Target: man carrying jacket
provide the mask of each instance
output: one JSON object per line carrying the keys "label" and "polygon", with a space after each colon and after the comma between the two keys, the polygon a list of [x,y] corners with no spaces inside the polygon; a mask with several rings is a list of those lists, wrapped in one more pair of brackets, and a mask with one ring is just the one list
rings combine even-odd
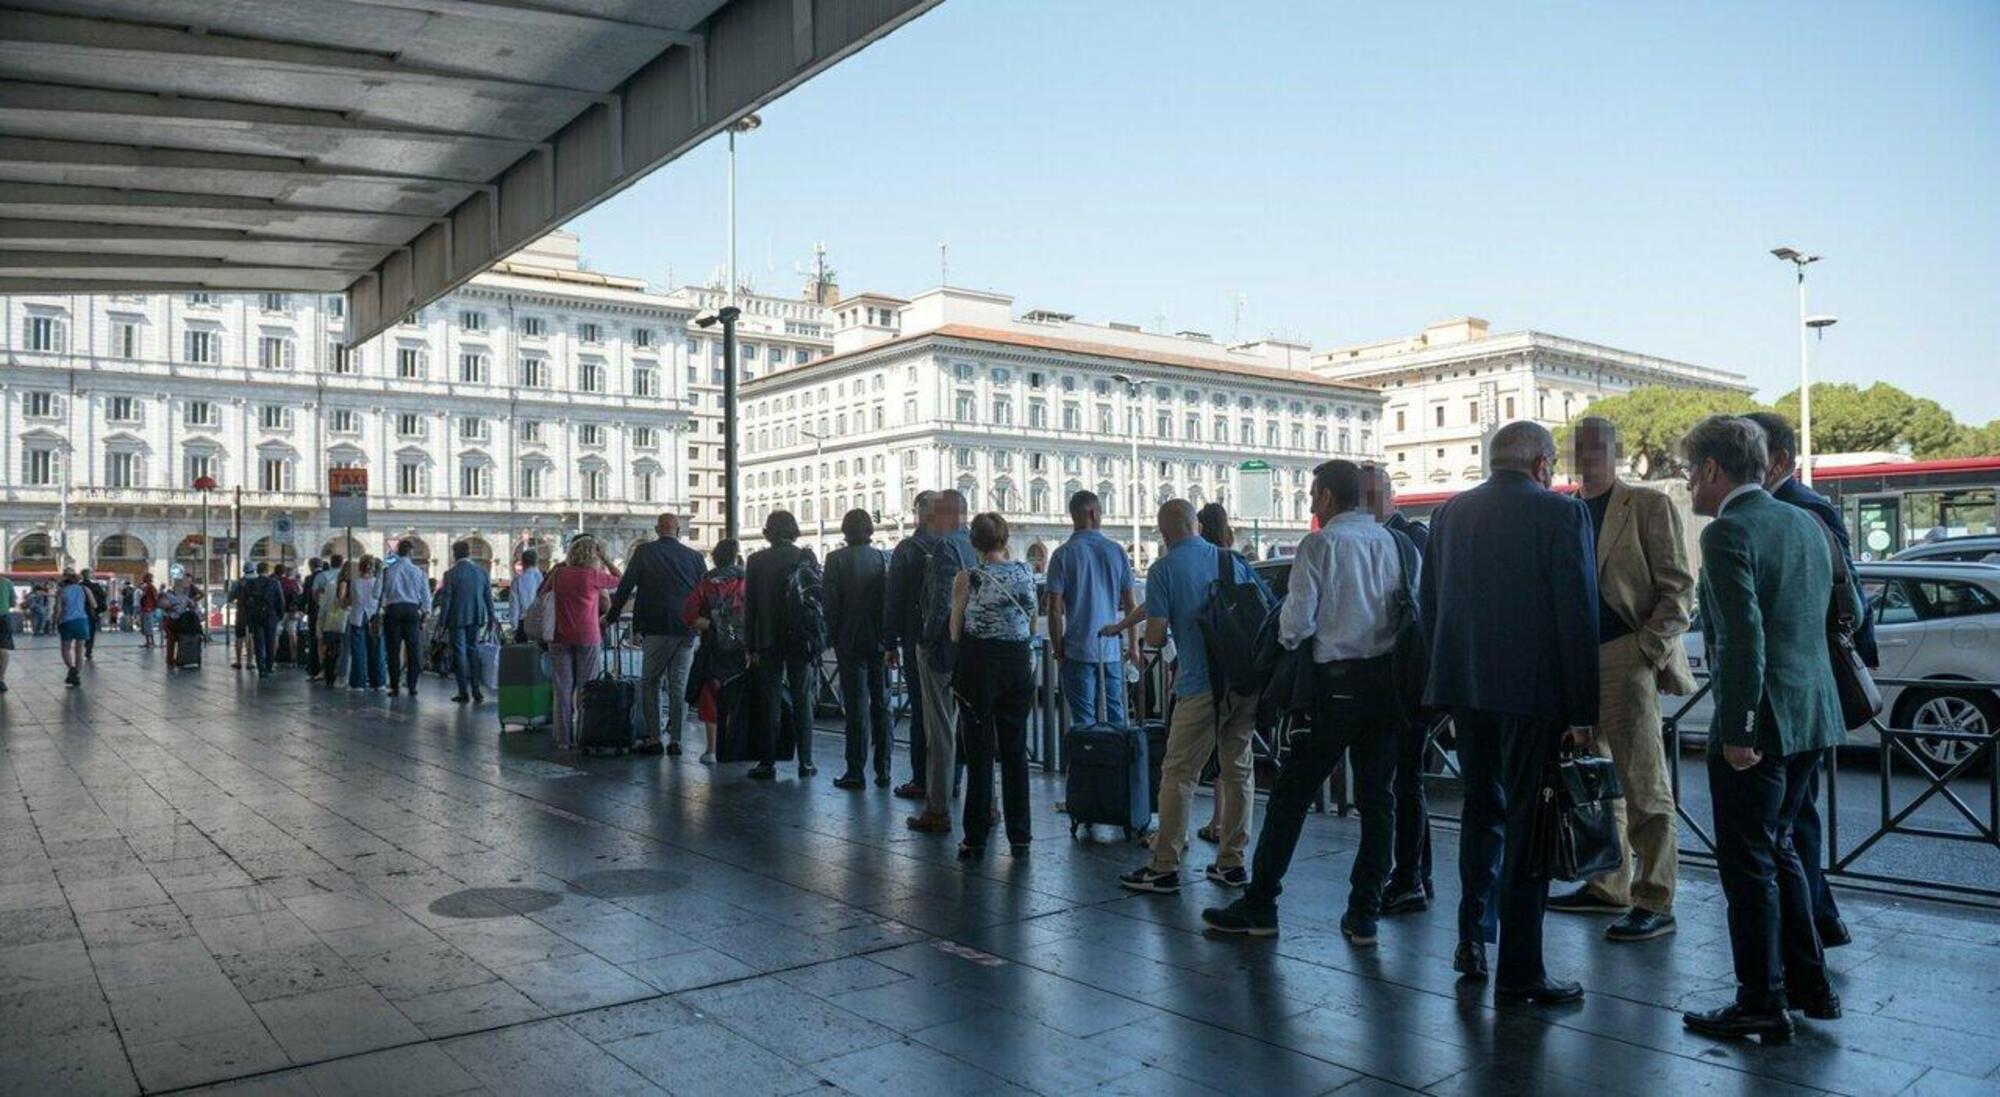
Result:
{"label": "man carrying jacket", "polygon": [[[675,514],[663,513],[656,518],[657,539],[635,549],[604,616],[605,623],[614,623],[629,598],[633,601],[633,631],[641,637],[642,663],[639,692],[643,741],[637,751],[677,756],[682,753],[681,739],[686,718],[687,681],[697,641],[694,632],[683,622],[682,607],[706,569],[701,554],[678,540],[679,520]],[[661,694],[663,679],[667,693],[666,742],[662,747]]]}
{"label": "man carrying jacket", "polygon": [[918,644],[922,625],[917,594],[923,578],[924,563],[937,539],[930,529],[935,491],[918,491],[913,500],[916,526],[914,532],[896,545],[889,563],[884,602],[882,639],[885,647],[899,662],[904,676],[906,705],[910,723],[910,780],[892,791],[898,799],[925,800],[927,749],[918,665]]}

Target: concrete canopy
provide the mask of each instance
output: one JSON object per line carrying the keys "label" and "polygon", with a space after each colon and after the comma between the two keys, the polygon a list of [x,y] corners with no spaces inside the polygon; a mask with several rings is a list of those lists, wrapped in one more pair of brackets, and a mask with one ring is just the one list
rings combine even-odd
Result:
{"label": "concrete canopy", "polygon": [[348,339],[359,342],[938,2],[934,0],[0,0],[0,293],[258,290],[350,293]]}

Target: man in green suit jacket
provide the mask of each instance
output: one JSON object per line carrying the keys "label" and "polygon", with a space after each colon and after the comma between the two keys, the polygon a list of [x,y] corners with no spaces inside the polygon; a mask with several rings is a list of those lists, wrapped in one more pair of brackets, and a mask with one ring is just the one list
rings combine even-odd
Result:
{"label": "man in green suit jacket", "polygon": [[1827,538],[1812,515],[1774,500],[1761,486],[1768,459],[1763,429],[1739,417],[1712,416],[1695,425],[1685,440],[1695,512],[1715,518],[1703,532],[1699,595],[1715,705],[1708,746],[1717,863],[1725,896],[1738,991],[1733,1004],[1683,1016],[1689,1029],[1715,1035],[1786,1043],[1794,1032],[1787,1005],[1817,1019],[1838,1018],[1841,1005],[1828,982],[1807,879],[1791,838],[1792,823],[1817,776],[1826,748],[1835,745],[1844,729],[1824,631],[1833,575]]}

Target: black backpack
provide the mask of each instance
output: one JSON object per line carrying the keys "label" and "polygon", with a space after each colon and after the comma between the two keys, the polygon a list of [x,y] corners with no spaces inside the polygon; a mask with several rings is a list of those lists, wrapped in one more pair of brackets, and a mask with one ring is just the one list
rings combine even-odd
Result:
{"label": "black backpack", "polygon": [[1428,640],[1424,632],[1417,596],[1417,578],[1420,560],[1413,541],[1403,533],[1393,529],[1388,531],[1396,543],[1401,566],[1401,584],[1392,596],[1399,616],[1391,650],[1391,671],[1396,698],[1405,713],[1414,713],[1421,707],[1427,682],[1430,656]]}
{"label": "black backpack", "polygon": [[254,577],[244,580],[240,595],[240,615],[246,621],[262,621],[269,615],[270,607],[267,595],[267,581],[261,577]]}
{"label": "black backpack", "polygon": [[814,562],[802,552],[785,579],[783,589],[783,618],[779,624],[781,644],[788,655],[816,658],[827,647],[827,626],[823,603],[821,574]]}
{"label": "black backpack", "polygon": [[1233,551],[1218,551],[1218,578],[1211,585],[1199,618],[1210,670],[1212,692],[1245,695],[1260,695],[1272,669],[1271,660],[1259,660],[1260,643],[1279,608],[1260,583],[1236,581],[1235,564],[1242,558]]}

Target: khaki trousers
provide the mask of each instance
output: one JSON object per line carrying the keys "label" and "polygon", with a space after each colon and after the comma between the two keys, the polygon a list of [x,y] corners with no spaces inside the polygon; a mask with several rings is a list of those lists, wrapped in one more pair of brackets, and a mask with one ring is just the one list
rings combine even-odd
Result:
{"label": "khaki trousers", "polygon": [[1186,844],[1188,805],[1210,752],[1217,753],[1220,771],[1215,784],[1220,842],[1215,864],[1224,868],[1242,866],[1248,841],[1254,789],[1251,737],[1255,718],[1255,698],[1228,695],[1222,701],[1219,721],[1215,698],[1207,692],[1175,698],[1162,767],[1158,829],[1152,841],[1150,867],[1157,872],[1177,872]]}
{"label": "khaki trousers", "polygon": [[1615,809],[1625,857],[1619,868],[1591,879],[1591,888],[1617,903],[1634,905],[1658,913],[1671,913],[1677,868],[1677,824],[1665,753],[1655,668],[1641,655],[1636,634],[1629,634],[1604,644],[1600,650],[1600,709],[1596,751],[1614,762],[1624,794]]}

